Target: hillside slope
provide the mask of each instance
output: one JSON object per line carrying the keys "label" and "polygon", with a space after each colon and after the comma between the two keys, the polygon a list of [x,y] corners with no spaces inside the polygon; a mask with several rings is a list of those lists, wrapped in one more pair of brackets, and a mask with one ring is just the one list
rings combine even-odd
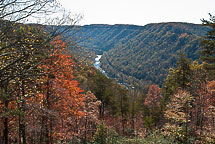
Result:
{"label": "hillside slope", "polygon": [[133,84],[137,82],[142,85],[147,84],[155,83],[161,85],[165,78],[167,74],[170,67],[174,67],[177,60],[178,54],[179,51],[183,51],[188,57],[193,59],[197,59],[198,57],[199,42],[201,37],[205,35],[209,28],[201,25],[185,23],[177,23],[169,23],[149,24],[145,26],[123,25],[90,25],[81,27],[80,31],[75,35],[84,39],[84,40],[79,43],[82,47],[94,51],[98,54],[103,54],[101,61],[102,61],[102,68],[107,72],[110,77],[117,78],[121,82],[126,83]]}

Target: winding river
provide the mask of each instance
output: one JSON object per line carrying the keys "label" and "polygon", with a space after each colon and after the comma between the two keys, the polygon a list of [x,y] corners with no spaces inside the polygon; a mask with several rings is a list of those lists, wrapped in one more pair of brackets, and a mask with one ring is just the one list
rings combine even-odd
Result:
{"label": "winding river", "polygon": [[100,60],[102,56],[103,55],[97,55],[95,59],[95,61],[94,66],[99,70],[105,75],[107,76],[107,75],[103,69],[101,68],[101,64]]}
{"label": "winding river", "polygon": [[[101,68],[101,64],[100,60],[102,56],[103,55],[96,55],[96,56],[95,60],[94,65],[96,68],[97,69],[101,72],[108,78],[110,78],[106,75],[108,74]],[[125,83],[120,83],[118,79],[116,78],[112,78],[115,79],[119,84],[124,85],[128,90],[129,84]],[[133,86],[132,88],[134,88]]]}

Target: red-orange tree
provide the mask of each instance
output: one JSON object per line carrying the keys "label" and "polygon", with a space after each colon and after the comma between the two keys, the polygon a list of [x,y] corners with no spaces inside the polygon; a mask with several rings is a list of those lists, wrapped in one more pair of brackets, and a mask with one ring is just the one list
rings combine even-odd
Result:
{"label": "red-orange tree", "polygon": [[162,98],[162,95],[161,88],[159,88],[159,86],[155,84],[151,85],[149,88],[149,92],[148,90],[147,96],[144,103],[146,105],[150,108],[154,107],[155,106],[159,106],[161,98]]}
{"label": "red-orange tree", "polygon": [[73,69],[74,64],[69,53],[66,49],[66,43],[61,41],[59,36],[50,44],[52,45],[49,57],[39,66],[45,75],[38,80],[39,90],[38,95],[39,97],[38,102],[40,102],[40,106],[42,110],[41,121],[41,125],[40,142],[53,143],[54,140],[66,140],[74,134],[74,130],[69,129],[72,124],[72,120],[78,115],[83,115],[83,112],[80,111],[80,107],[83,105],[84,95],[82,90],[78,87],[79,83],[75,80],[72,74],[73,72],[72,67]]}
{"label": "red-orange tree", "polygon": [[161,88],[159,88],[159,86],[155,84],[154,84],[150,86],[144,102],[144,108],[143,112],[144,116],[144,124],[146,128],[152,129],[153,127],[158,125],[158,123],[161,119],[161,109],[160,102],[162,98],[162,95]]}

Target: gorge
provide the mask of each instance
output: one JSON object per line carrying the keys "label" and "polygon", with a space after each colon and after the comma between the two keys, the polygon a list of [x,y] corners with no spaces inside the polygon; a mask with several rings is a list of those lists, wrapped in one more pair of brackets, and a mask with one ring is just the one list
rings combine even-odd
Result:
{"label": "gorge", "polygon": [[170,67],[175,67],[179,52],[183,52],[187,57],[193,60],[198,59],[199,55],[200,45],[201,37],[205,35],[210,28],[209,27],[196,24],[186,23],[173,22],[171,23],[165,23],[149,24],[144,26],[126,25],[91,25],[81,26],[79,30],[73,37],[80,37],[85,39],[79,42],[79,46],[81,46],[85,52],[94,52],[98,55],[103,55],[100,59],[99,67],[103,69],[108,76],[112,78],[116,78],[122,83],[135,83],[138,85],[146,85],[155,83],[161,85],[165,79],[168,73]]}

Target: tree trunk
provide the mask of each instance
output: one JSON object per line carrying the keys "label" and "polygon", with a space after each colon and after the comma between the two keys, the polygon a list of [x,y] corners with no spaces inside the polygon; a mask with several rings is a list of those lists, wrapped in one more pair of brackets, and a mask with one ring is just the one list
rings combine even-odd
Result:
{"label": "tree trunk", "polygon": [[100,118],[103,120],[104,119],[104,115],[105,105],[103,101],[99,107]]}
{"label": "tree trunk", "polygon": [[50,143],[54,142],[53,141],[53,136],[52,138],[53,130],[53,118],[50,118],[50,137],[49,135],[50,139]]}
{"label": "tree trunk", "polygon": [[44,143],[43,142],[43,136],[44,122],[44,116],[42,116],[41,120],[41,124],[40,137],[40,144]]}
{"label": "tree trunk", "polygon": [[45,128],[45,134],[46,140],[46,144],[49,144],[49,136],[48,123],[47,125],[48,121],[46,119]]}
{"label": "tree trunk", "polygon": [[21,130],[21,117],[19,113],[19,129],[18,134],[19,132],[19,139],[18,137],[19,143],[20,144],[22,144],[22,140],[20,139],[22,139]]}
{"label": "tree trunk", "polygon": [[[50,141],[49,133],[49,131],[48,124],[49,126],[48,121],[49,117],[47,113],[46,115],[45,120],[45,135],[46,139],[45,137],[46,140],[46,144],[49,144],[50,143],[49,139]],[[46,102],[46,107],[49,111],[49,107],[50,103],[49,101],[50,95],[50,88],[49,90],[50,84],[50,80],[51,76],[49,74],[47,82],[47,87]]]}
{"label": "tree trunk", "polygon": [[134,134],[134,122],[135,124],[134,119],[134,100],[132,103],[132,117],[130,118],[132,118],[131,122],[131,126],[132,134]]}
{"label": "tree trunk", "polygon": [[120,98],[120,104],[121,114],[122,122],[121,120],[122,126],[122,133],[124,136],[124,119],[123,106],[123,97],[121,93]]}
{"label": "tree trunk", "polygon": [[87,127],[88,119],[86,115],[85,120],[85,127],[84,140],[84,144],[86,144],[87,140]]}
{"label": "tree trunk", "polygon": [[[3,138],[4,144],[8,144],[8,116],[5,116],[4,119],[4,123],[3,121],[4,127]],[[5,109],[8,110],[8,104],[9,104],[8,100],[6,100],[4,101]]]}
{"label": "tree trunk", "polygon": [[[24,116],[19,117],[21,118],[20,128],[22,136],[22,141],[23,143],[21,144],[26,144],[26,137],[25,128],[25,124],[23,118]],[[25,93],[24,80],[22,82],[22,94],[21,99],[22,103],[21,108],[21,112],[25,113],[25,101],[24,96],[25,98]]]}

